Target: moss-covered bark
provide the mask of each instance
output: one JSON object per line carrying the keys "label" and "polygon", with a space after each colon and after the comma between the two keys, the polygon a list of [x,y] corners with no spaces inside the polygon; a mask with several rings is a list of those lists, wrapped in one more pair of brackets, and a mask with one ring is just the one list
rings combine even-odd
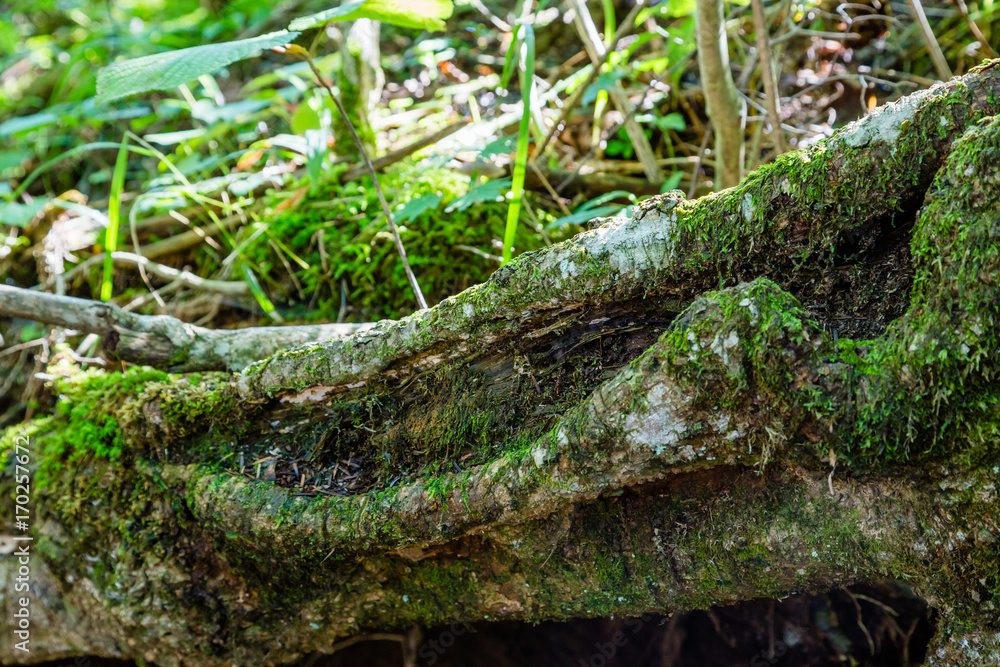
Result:
{"label": "moss-covered bark", "polygon": [[[349,337],[286,351],[235,376],[216,374],[181,378],[143,368],[112,377],[73,374],[57,382],[64,397],[57,415],[4,433],[4,453],[27,437],[32,454],[33,605],[44,622],[34,626],[32,660],[88,653],[141,657],[163,664],[282,664],[358,631],[501,617],[534,620],[671,610],[883,579],[909,580],[943,615],[930,657],[933,664],[997,664],[1000,596],[997,485],[1000,478],[997,376],[1000,233],[1000,64],[996,61],[951,84],[902,100],[805,151],[786,154],[733,189],[690,203],[670,196],[649,201],[630,219],[610,220],[571,241],[519,259],[482,284],[419,314]],[[12,546],[0,560],[0,577],[12,582],[18,567]],[[10,458],[0,489],[9,498],[15,486],[16,460]],[[6,592],[4,621],[8,624],[16,601]],[[9,651],[12,633],[4,626],[0,648]]]}

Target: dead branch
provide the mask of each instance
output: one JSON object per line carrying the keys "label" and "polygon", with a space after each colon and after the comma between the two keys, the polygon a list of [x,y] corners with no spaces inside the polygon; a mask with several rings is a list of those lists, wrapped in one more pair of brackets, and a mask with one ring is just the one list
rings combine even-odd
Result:
{"label": "dead branch", "polygon": [[0,315],[36,321],[100,335],[106,350],[124,361],[168,369],[177,372],[216,370],[239,371],[255,361],[286,348],[327,338],[343,336],[366,329],[371,324],[328,324],[217,330],[195,326],[166,315],[140,315],[124,311],[116,305],[0,285]]}

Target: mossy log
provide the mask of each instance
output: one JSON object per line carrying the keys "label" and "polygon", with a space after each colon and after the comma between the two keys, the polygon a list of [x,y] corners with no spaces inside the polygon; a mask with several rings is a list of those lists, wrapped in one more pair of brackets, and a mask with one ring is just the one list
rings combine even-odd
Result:
{"label": "mossy log", "polygon": [[[6,661],[30,662],[84,654],[140,658],[162,665],[283,665],[353,634],[485,619],[543,620],[662,612],[874,581],[907,580],[940,616],[928,665],[1000,665],[1000,497],[1000,60],[958,79],[888,105],[813,147],[782,156],[732,189],[691,202],[670,195],[643,202],[633,217],[604,220],[569,242],[522,256],[479,285],[422,312],[350,336],[284,351],[240,373],[178,376],[139,367],[122,374],[68,373],[56,382],[61,398],[56,414],[5,432],[2,517],[13,526],[19,444],[28,452],[30,503],[30,546],[30,592],[15,594],[21,542],[0,543],[0,648]],[[31,653],[16,651],[16,612],[21,595],[30,595]]]}

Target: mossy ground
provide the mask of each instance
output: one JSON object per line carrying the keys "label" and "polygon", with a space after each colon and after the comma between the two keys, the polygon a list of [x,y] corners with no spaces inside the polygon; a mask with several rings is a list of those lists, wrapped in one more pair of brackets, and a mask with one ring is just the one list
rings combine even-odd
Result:
{"label": "mossy ground", "polygon": [[[246,256],[260,269],[272,299],[278,303],[287,317],[316,321],[336,320],[341,309],[342,280],[349,321],[396,319],[415,311],[414,299],[370,178],[366,176],[341,184],[337,180],[347,167],[342,165],[324,176],[294,208],[276,213],[265,221],[266,231],[245,247]],[[496,241],[503,238],[507,203],[463,194],[476,185],[453,171],[410,162],[391,167],[380,176],[380,183],[398,220],[399,231],[411,265],[430,305],[485,280],[499,265],[494,261],[474,252],[470,248],[496,257],[501,253]],[[519,226],[514,245],[518,253],[543,247],[547,241],[525,219]],[[554,231],[555,241],[565,237],[568,230]],[[408,204],[415,214],[403,217]],[[540,224],[551,222],[551,216],[544,216]]]}

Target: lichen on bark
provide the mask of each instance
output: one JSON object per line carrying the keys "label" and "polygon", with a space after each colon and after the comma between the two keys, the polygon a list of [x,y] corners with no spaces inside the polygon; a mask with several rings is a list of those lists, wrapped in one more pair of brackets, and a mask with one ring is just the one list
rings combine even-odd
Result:
{"label": "lichen on bark", "polygon": [[[954,82],[894,104],[811,148],[783,156],[730,190],[693,202],[660,197],[554,248],[523,255],[484,283],[416,315],[348,337],[285,351],[235,376],[216,374],[184,378],[142,368],[117,376],[78,376],[59,381],[65,398],[55,415],[4,433],[0,492],[8,496],[15,481],[9,452],[18,436],[34,443],[37,604],[47,620],[32,659],[92,654],[141,658],[163,664],[283,664],[359,631],[480,619],[549,619],[665,611],[884,579],[908,579],[939,611],[942,619],[931,652],[932,664],[990,664],[997,651],[1000,555],[996,533],[998,458],[996,365],[1000,262],[1000,63],[994,62]],[[294,462],[358,454],[370,461],[361,493],[307,497],[244,470],[275,449]],[[10,578],[15,566],[8,552],[0,560],[0,578]]]}

